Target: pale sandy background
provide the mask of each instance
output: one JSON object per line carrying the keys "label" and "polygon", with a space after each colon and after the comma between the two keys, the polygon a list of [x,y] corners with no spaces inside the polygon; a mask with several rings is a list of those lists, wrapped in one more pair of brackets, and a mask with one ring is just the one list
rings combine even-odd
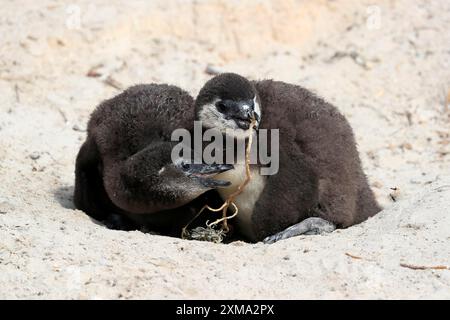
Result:
{"label": "pale sandy background", "polygon": [[[4,1],[0,9],[0,298],[396,298],[450,298],[450,270],[415,270],[399,265],[450,266],[450,2],[445,0],[425,1],[410,0],[252,1],[102,1]],[[183,86],[194,95],[210,76],[205,71],[208,65],[214,70],[235,71],[254,79],[273,78],[303,85],[337,105],[353,125],[366,172],[381,204],[388,209],[363,224],[323,236],[300,237],[270,245],[237,243],[225,245],[188,241],[135,232],[110,231],[73,208],[74,157],[85,136],[84,129],[90,113],[99,102],[120,92],[116,87],[126,87],[136,83],[167,82]]]}

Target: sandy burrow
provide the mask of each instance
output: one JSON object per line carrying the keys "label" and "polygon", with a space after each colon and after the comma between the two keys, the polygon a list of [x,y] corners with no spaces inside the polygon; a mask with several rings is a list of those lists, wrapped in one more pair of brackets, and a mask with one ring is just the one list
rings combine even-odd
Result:
{"label": "sandy burrow", "polygon": [[[30,1],[3,3],[0,24],[0,218],[0,298],[444,298],[450,298],[450,270],[415,270],[399,265],[428,266],[450,266],[450,137],[450,110],[448,105],[450,84],[450,32],[450,4],[446,1],[248,1],[133,1],[97,1],[94,6],[87,1]],[[364,166],[378,199],[387,209],[365,223],[324,236],[299,237],[271,245],[237,243],[222,245],[182,240],[135,232],[110,231],[75,209],[72,205],[74,158],[84,138],[86,121],[97,103],[121,91],[104,82],[108,77],[124,87],[137,83],[168,82],[182,86],[194,94],[210,76],[204,72],[208,63],[221,70],[234,71],[253,78],[273,78],[303,85],[337,105],[353,125]],[[101,77],[85,76],[93,67]]]}

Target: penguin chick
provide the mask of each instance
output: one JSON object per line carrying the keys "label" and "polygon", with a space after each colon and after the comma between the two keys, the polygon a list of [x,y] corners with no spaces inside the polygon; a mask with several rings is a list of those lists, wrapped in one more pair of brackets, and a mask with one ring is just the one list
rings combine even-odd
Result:
{"label": "penguin chick", "polygon": [[[238,229],[251,241],[263,240],[268,243],[302,234],[314,234],[333,231],[336,227],[345,228],[363,221],[381,210],[369,186],[361,165],[352,129],[343,115],[333,106],[300,86],[272,80],[250,81],[241,76],[231,73],[224,73],[209,80],[200,91],[195,103],[196,115],[205,128],[215,128],[238,139],[246,138],[241,129],[248,129],[252,118],[256,118],[258,127],[262,129],[279,129],[279,172],[273,175],[261,176],[259,164],[251,166],[252,179],[244,190],[235,200],[240,212],[236,217]],[[219,174],[217,178],[229,180],[233,183],[230,187],[218,191],[224,199],[235,190],[245,177],[245,166],[235,162],[235,169]]]}
{"label": "penguin chick", "polygon": [[[212,179],[216,175],[233,167],[225,164],[191,164],[185,159],[171,160],[171,152],[175,142],[171,142],[171,134],[175,129],[192,127],[194,119],[193,105],[194,100],[188,93],[175,86],[151,84],[133,86],[115,97],[100,104],[92,114],[88,124],[87,138],[80,150],[76,159],[74,201],[76,208],[85,211],[88,215],[97,220],[111,222],[115,228],[130,229],[137,225],[148,225],[171,230],[182,221],[189,220],[188,212],[190,203],[212,189],[229,185],[227,181]],[[197,205],[205,205],[201,201],[196,200]]]}

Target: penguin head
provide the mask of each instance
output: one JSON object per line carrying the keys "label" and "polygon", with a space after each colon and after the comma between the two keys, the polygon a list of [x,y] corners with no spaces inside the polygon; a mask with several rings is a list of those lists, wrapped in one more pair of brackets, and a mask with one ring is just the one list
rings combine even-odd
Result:
{"label": "penguin head", "polygon": [[164,195],[168,195],[179,204],[183,204],[191,201],[207,191],[217,188],[226,187],[231,184],[229,181],[214,179],[214,176],[220,173],[233,169],[235,167],[230,164],[196,164],[181,158],[179,158],[173,162],[164,166],[158,171],[159,185],[164,187],[164,190],[161,190]]}
{"label": "penguin head", "polygon": [[238,137],[244,133],[243,130],[248,130],[252,119],[256,119],[256,128],[258,127],[261,119],[261,112],[259,104],[259,98],[255,88],[250,81],[240,75],[232,73],[223,73],[209,80],[200,91],[197,97],[195,104],[196,115],[198,120],[202,121],[202,125],[207,128],[216,128],[223,132],[230,133]]}

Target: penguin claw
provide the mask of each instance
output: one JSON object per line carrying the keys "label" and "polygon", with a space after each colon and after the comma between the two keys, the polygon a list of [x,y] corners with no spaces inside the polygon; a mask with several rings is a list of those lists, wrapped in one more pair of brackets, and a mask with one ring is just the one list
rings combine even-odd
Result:
{"label": "penguin claw", "polygon": [[263,241],[263,243],[267,244],[271,244],[274,243],[280,239],[280,238],[277,233],[276,235],[266,237]]}
{"label": "penguin claw", "polygon": [[267,244],[271,244],[276,242],[280,240],[286,239],[300,235],[316,235],[325,233],[329,233],[335,230],[336,226],[332,223],[328,221],[321,218],[316,217],[312,217],[304,220],[286,229],[271,236],[264,238],[263,243]]}

